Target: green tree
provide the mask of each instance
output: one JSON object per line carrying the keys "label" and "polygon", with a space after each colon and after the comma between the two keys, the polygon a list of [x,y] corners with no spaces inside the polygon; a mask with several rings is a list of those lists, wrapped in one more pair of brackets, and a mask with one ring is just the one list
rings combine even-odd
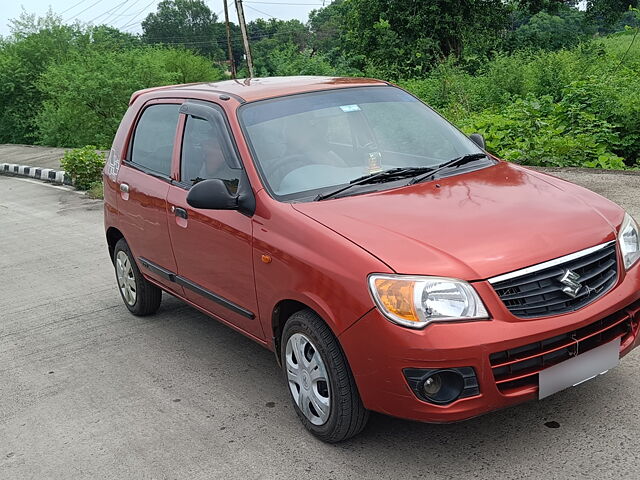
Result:
{"label": "green tree", "polygon": [[267,40],[271,40],[274,48],[287,44],[294,45],[300,52],[307,48],[309,41],[309,31],[305,25],[297,20],[290,20],[286,21],[273,18],[268,20],[260,19],[252,21],[247,24],[248,35],[251,42],[253,44]]}
{"label": "green tree", "polygon": [[37,17],[36,14],[30,14],[23,10],[20,15],[16,18],[9,20],[9,27],[12,39],[19,40],[27,37],[30,35],[39,33],[42,31],[51,30],[62,26],[62,18],[53,12],[50,7],[46,14],[42,17]]}
{"label": "green tree", "polygon": [[67,61],[50,64],[36,84],[45,99],[36,119],[38,144],[71,147],[93,144],[104,148],[110,145],[118,125],[127,107],[131,94],[138,89],[169,84],[219,80],[223,76],[221,70],[214,68],[207,59],[184,49],[177,50],[154,47],[146,47],[117,51],[107,51],[99,49],[88,49],[72,56]]}
{"label": "green tree", "polygon": [[589,17],[594,23],[602,27],[603,30],[610,31],[612,26],[614,25],[623,17],[630,7],[637,8],[639,4],[639,0],[587,0],[586,10]]}
{"label": "green tree", "polygon": [[534,15],[540,12],[545,12],[551,14],[556,14],[568,7],[576,7],[580,0],[511,0],[511,2],[517,9],[532,15]]}
{"label": "green tree", "polygon": [[162,44],[185,47],[196,51],[213,59],[222,60],[226,58],[225,51],[226,39],[225,26],[217,21],[217,17],[210,9],[203,0],[163,0],[158,4],[156,13],[150,13],[141,23],[143,31],[142,37],[145,42],[151,44]]}
{"label": "green tree", "polygon": [[87,28],[87,35],[88,39],[92,44],[102,46],[103,48],[114,49],[126,49],[141,46],[142,44],[140,37],[126,32],[120,31],[119,29],[105,25],[99,25],[97,26],[92,26]]}
{"label": "green tree", "polygon": [[[259,76],[321,74],[320,73],[335,70],[323,60],[314,61],[309,59],[310,55],[307,48],[310,35],[306,26],[297,20],[285,21],[273,18],[268,20],[260,19],[249,22],[247,26],[255,67],[255,75]],[[246,75],[247,71],[243,70],[241,74]]]}
{"label": "green tree", "polygon": [[[481,37],[491,40],[500,35],[506,23],[506,8],[501,0],[434,0],[426,2],[417,2],[413,0],[398,0],[391,2],[384,0],[348,0],[346,49],[362,57],[362,68],[371,72],[393,77],[408,77],[424,74],[440,61],[449,56],[461,57],[467,41]],[[491,41],[476,42],[476,44],[491,45]]]}
{"label": "green tree", "polygon": [[585,14],[577,9],[567,8],[559,11],[554,15],[541,11],[532,16],[523,24],[510,34],[506,43],[511,50],[530,48],[549,50],[556,50],[562,48],[575,46],[581,41],[593,35],[596,30],[585,20]]}
{"label": "green tree", "polygon": [[346,30],[346,21],[349,5],[345,0],[335,0],[324,8],[311,11],[309,15],[310,44],[313,52],[319,52],[333,56],[342,55],[341,49],[343,49],[344,43],[344,33]]}
{"label": "green tree", "polygon": [[11,35],[3,41],[0,50],[0,143],[33,143],[35,136],[35,117],[42,104],[43,96],[41,91],[36,88],[35,83],[50,64],[55,63],[66,57],[77,48],[78,43],[83,42],[83,33],[75,26],[62,25],[60,17],[49,12],[45,17],[39,18],[24,13],[17,19],[11,21]]}

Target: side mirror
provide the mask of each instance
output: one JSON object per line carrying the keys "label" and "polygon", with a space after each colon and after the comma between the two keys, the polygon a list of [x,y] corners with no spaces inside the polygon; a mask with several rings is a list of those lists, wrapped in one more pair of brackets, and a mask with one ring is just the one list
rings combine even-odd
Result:
{"label": "side mirror", "polygon": [[480,134],[478,133],[474,133],[469,136],[470,139],[477,145],[484,150],[486,149],[485,141],[484,137]]}
{"label": "side mirror", "polygon": [[192,186],[187,196],[187,203],[192,207],[201,209],[230,210],[239,210],[238,195],[232,195],[223,181],[219,179],[207,179],[199,182]]}

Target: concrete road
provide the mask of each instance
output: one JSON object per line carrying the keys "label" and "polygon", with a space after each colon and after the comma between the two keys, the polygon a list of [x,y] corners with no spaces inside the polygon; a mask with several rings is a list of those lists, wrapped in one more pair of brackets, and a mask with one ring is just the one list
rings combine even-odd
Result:
{"label": "concrete road", "polygon": [[[354,440],[335,446],[322,444],[306,433],[290,406],[285,386],[270,352],[167,295],[157,316],[142,319],[131,316],[120,300],[103,238],[101,204],[77,193],[26,179],[0,177],[0,270],[3,274],[0,292],[0,479],[142,478],[173,479],[243,478],[323,479],[418,478],[547,478],[637,478],[640,470],[640,361],[639,352],[633,352],[608,374],[545,399],[454,425],[425,425],[373,414],[366,431]],[[640,211],[640,176],[607,176],[575,177],[618,200],[637,215]]]}

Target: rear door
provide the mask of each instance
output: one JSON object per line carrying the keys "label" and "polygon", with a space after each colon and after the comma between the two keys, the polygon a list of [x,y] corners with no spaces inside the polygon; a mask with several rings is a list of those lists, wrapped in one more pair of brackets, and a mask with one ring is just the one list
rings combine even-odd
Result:
{"label": "rear door", "polygon": [[179,115],[180,102],[168,100],[152,100],[143,107],[135,123],[135,129],[129,144],[126,157],[118,172],[117,181],[119,192],[118,207],[120,215],[119,226],[142,272],[172,290],[182,293],[182,288],[169,280],[170,276],[166,272],[176,272],[176,266],[169,235],[167,221],[167,197],[171,180],[170,175]]}
{"label": "rear door", "polygon": [[219,318],[258,339],[265,339],[258,317],[252,258],[252,223],[250,218],[237,211],[194,209],[187,204],[186,197],[192,185],[200,180],[218,178],[223,180],[231,193],[235,193],[240,182],[245,176],[222,109],[213,103],[189,101],[181,107],[182,146],[179,157],[178,180],[169,187],[168,201],[169,211],[168,220],[169,230],[177,264],[178,280],[184,288],[186,298]]}

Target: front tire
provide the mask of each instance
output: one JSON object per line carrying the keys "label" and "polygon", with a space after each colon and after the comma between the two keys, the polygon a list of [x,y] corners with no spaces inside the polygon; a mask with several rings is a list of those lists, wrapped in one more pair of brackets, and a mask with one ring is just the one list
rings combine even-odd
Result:
{"label": "front tire", "polygon": [[285,325],[282,335],[281,359],[285,379],[287,383],[295,410],[304,425],[310,432],[321,440],[330,443],[340,442],[356,435],[364,428],[368,419],[368,411],[364,408],[349,366],[337,340],[329,328],[317,314],[310,310],[303,310],[293,314]]}
{"label": "front tire", "polygon": [[116,244],[114,251],[114,256],[113,261],[119,290],[124,303],[131,313],[138,316],[144,316],[154,314],[158,309],[160,305],[162,297],[162,290],[158,287],[151,283],[143,277],[126,242],[124,239],[120,239]]}

